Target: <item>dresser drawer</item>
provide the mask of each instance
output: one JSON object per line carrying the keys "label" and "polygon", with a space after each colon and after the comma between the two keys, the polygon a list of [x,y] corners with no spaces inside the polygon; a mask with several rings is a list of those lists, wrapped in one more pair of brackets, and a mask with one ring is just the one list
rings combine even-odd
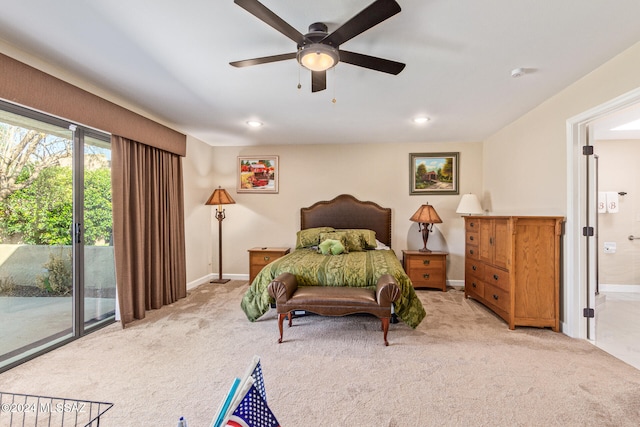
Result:
{"label": "dresser drawer", "polygon": [[486,265],[485,270],[484,281],[488,284],[501,288],[505,291],[509,291],[510,288],[509,283],[509,272],[492,266]]}
{"label": "dresser drawer", "polygon": [[479,230],[479,220],[477,219],[468,219],[465,223],[465,229],[467,233],[472,232],[478,232]]}
{"label": "dresser drawer", "polygon": [[484,299],[484,291],[485,287],[484,283],[478,278],[473,276],[465,278],[465,293],[474,297],[478,299]]}
{"label": "dresser drawer", "polygon": [[499,309],[505,312],[509,312],[510,303],[509,292],[495,286],[488,284],[484,284],[484,298],[487,303],[494,306]]}
{"label": "dresser drawer", "polygon": [[472,276],[477,278],[480,280],[484,280],[485,275],[484,273],[485,269],[485,265],[483,263],[473,259],[467,259],[465,263],[465,277],[468,277]]}
{"label": "dresser drawer", "polygon": [[469,245],[477,246],[479,241],[479,233],[474,231],[475,232],[467,232],[466,235],[466,244]]}
{"label": "dresser drawer", "polygon": [[465,253],[466,257],[472,259],[476,260],[479,259],[479,247],[475,245],[471,245],[467,244],[466,246],[465,244]]}

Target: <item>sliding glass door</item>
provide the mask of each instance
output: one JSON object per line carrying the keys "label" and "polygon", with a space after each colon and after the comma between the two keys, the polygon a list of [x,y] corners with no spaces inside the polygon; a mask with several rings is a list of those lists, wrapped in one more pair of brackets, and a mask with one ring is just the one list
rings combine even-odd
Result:
{"label": "sliding glass door", "polygon": [[73,125],[65,121],[8,104],[0,103],[0,326],[0,371],[4,370],[83,335],[90,327],[112,321],[115,309],[115,285],[111,228],[110,152],[108,135]]}

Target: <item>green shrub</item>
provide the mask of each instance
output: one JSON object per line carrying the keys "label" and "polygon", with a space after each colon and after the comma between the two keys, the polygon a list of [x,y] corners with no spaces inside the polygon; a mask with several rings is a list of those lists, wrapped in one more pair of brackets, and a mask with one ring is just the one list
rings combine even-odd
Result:
{"label": "green shrub", "polygon": [[4,277],[0,278],[0,295],[9,295],[9,296],[14,294],[16,285],[14,279],[10,276],[6,276],[8,277]]}
{"label": "green shrub", "polygon": [[72,264],[71,253],[68,251],[60,251],[60,255],[50,254],[48,262],[42,266],[48,271],[45,275],[38,276],[37,281],[38,288],[52,294],[59,295],[67,295],[71,294],[72,288]]}

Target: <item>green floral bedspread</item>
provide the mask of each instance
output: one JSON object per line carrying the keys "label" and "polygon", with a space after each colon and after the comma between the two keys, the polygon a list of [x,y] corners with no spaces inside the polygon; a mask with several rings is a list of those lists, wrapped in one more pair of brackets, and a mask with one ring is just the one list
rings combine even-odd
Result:
{"label": "green floral bedspread", "polygon": [[409,278],[404,271],[395,253],[391,250],[370,250],[338,255],[321,255],[314,249],[305,248],[296,250],[265,266],[255,278],[241,301],[241,306],[249,320],[253,322],[268,311],[273,300],[268,293],[268,284],[281,273],[289,272],[295,275],[300,286],[322,285],[327,286],[343,286],[376,288],[378,278],[384,274],[391,274],[396,280],[401,292],[400,298],[395,304],[395,312],[402,321],[414,328],[422,321],[426,314],[423,305],[417,296]]}

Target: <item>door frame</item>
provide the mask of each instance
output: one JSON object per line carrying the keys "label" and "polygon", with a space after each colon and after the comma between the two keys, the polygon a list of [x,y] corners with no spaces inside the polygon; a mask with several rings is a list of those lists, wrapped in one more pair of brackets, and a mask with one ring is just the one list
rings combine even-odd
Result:
{"label": "door frame", "polygon": [[568,119],[566,123],[567,139],[567,218],[565,226],[564,261],[565,270],[563,276],[564,281],[563,302],[564,320],[562,329],[565,334],[575,338],[588,339],[588,319],[583,316],[583,309],[587,307],[587,302],[593,299],[587,290],[588,276],[595,276],[597,267],[597,254],[592,253],[588,255],[586,238],[582,236],[582,227],[587,225],[587,214],[586,209],[588,185],[587,167],[581,147],[587,145],[589,124],[608,115],[633,105],[640,103],[640,88],[636,89]]}

